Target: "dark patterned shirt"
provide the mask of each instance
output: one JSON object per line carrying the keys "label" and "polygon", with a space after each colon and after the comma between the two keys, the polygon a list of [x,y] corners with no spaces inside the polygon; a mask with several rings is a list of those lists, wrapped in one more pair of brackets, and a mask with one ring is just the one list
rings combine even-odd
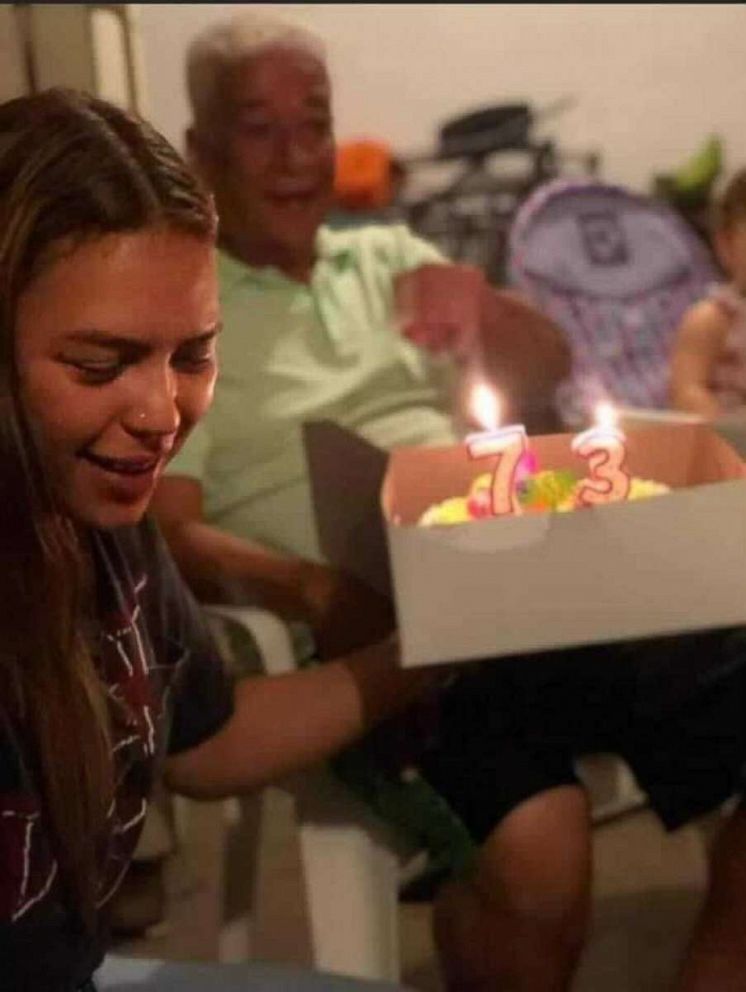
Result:
{"label": "dark patterned shirt", "polygon": [[141,831],[154,776],[164,755],[188,749],[213,735],[232,713],[233,687],[213,646],[199,610],[184,585],[154,526],[146,521],[138,527],[113,533],[95,532],[90,535],[97,579],[99,627],[94,633],[96,660],[110,703],[116,793],[110,810],[98,902],[102,914],[97,934],[86,933],[60,898],[57,866],[45,828],[44,815],[24,751],[7,718],[0,711],[0,987],[8,992],[70,992],[86,980],[99,964],[106,946],[105,906],[121,882]]}

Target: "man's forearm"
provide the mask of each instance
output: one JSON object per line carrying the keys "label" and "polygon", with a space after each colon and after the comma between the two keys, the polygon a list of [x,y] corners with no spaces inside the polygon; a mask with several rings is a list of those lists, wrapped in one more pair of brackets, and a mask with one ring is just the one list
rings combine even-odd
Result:
{"label": "man's forearm", "polygon": [[196,519],[161,526],[165,537],[182,574],[196,596],[203,601],[256,604],[270,609],[288,619],[304,619],[305,613],[302,603],[303,575],[303,560],[287,557],[223,531],[212,525]]}

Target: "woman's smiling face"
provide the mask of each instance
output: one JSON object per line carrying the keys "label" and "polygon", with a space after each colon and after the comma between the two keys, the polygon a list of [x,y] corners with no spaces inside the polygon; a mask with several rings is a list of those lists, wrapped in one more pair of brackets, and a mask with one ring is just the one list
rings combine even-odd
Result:
{"label": "woman's smiling face", "polygon": [[77,522],[104,529],[136,523],[145,511],[163,466],[210,404],[216,375],[215,342],[219,321],[214,252],[210,242],[166,228],[150,228],[139,232],[105,235],[57,256],[29,285],[20,298],[16,314],[15,339],[22,403],[33,428],[40,454],[67,511]]}

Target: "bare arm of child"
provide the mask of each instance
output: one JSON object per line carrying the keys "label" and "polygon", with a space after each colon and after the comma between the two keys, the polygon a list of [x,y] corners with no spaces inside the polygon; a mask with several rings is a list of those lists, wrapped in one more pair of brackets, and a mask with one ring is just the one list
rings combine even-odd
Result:
{"label": "bare arm of child", "polygon": [[724,346],[730,318],[713,300],[703,300],[691,307],[684,316],[676,335],[672,356],[670,393],[672,405],[679,410],[699,414],[709,419],[717,417],[722,411],[710,385],[713,368]]}

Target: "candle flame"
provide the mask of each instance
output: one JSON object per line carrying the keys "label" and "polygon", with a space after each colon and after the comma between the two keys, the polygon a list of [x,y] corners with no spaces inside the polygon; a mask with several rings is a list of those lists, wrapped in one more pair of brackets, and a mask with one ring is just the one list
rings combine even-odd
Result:
{"label": "candle flame", "polygon": [[617,427],[618,419],[617,413],[612,404],[605,402],[600,402],[595,409],[595,423],[597,427],[609,429],[613,429]]}
{"label": "candle flame", "polygon": [[472,414],[482,427],[488,430],[494,430],[499,426],[501,413],[499,397],[493,389],[484,383],[477,383],[472,390],[470,404]]}

